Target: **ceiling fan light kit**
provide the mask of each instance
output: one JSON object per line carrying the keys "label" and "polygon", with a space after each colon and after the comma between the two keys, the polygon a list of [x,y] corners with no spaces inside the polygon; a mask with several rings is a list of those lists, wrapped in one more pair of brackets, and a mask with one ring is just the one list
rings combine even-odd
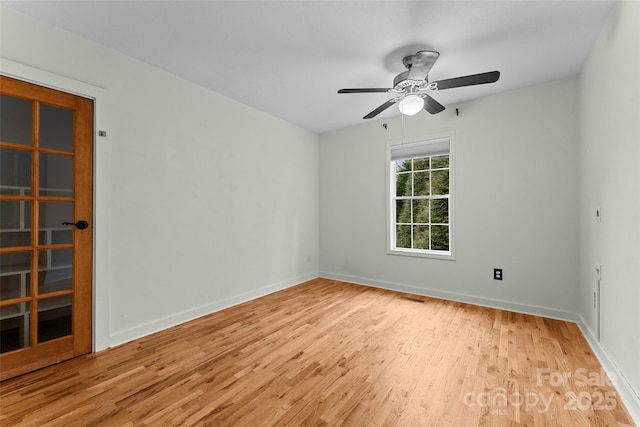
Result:
{"label": "ceiling fan light kit", "polygon": [[424,99],[416,95],[406,95],[398,104],[398,108],[400,112],[404,115],[412,116],[416,114],[424,108]]}
{"label": "ceiling fan light kit", "polygon": [[444,110],[445,107],[427,93],[447,89],[481,84],[494,83],[499,79],[500,72],[496,71],[464,76],[432,82],[428,81],[428,74],[440,55],[438,52],[423,50],[413,55],[405,56],[402,61],[407,70],[397,75],[394,79],[392,88],[370,88],[340,89],[337,93],[388,93],[396,96],[387,101],[362,118],[367,119],[374,117],[392,105],[398,102],[398,107],[401,114],[411,116],[416,114],[423,109],[432,114],[436,114]]}

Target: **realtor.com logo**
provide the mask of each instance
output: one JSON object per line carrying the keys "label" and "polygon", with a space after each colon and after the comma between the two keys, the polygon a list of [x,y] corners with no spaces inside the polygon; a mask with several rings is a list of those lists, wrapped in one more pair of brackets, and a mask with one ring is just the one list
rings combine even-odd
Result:
{"label": "realtor.com logo", "polygon": [[[480,393],[466,393],[463,398],[464,404],[469,407],[478,407],[490,409],[495,414],[504,415],[508,414],[508,407],[518,408],[527,412],[536,411],[540,413],[546,413],[550,408],[554,399],[560,397],[553,391],[547,393],[539,392],[508,392],[505,388],[499,387],[494,389]],[[539,387],[544,386],[559,387],[568,385],[570,381],[577,387],[585,387],[600,388],[613,386],[615,378],[601,370],[597,372],[591,372],[584,368],[580,368],[573,372],[552,371],[547,368],[538,368],[536,385]],[[581,392],[567,391],[564,395],[564,410],[614,410],[617,405],[616,392],[597,390],[592,392],[585,391]]]}

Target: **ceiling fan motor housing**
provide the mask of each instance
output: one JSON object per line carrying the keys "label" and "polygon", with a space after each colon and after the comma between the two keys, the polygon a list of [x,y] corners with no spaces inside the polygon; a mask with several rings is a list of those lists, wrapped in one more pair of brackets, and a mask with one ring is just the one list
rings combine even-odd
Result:
{"label": "ceiling fan motor housing", "polygon": [[404,71],[396,76],[393,81],[393,87],[397,89],[403,87],[408,86],[408,84],[406,84],[409,71]]}
{"label": "ceiling fan motor housing", "polygon": [[411,93],[418,90],[422,90],[426,89],[433,90],[438,90],[434,85],[429,83],[427,77],[423,80],[414,80],[408,79],[409,71],[405,71],[397,75],[394,79],[393,84],[394,86],[393,91],[398,92],[402,92]]}
{"label": "ceiling fan motor housing", "polygon": [[[408,55],[403,58],[402,61],[403,65],[409,70],[413,64],[415,58],[417,54],[411,54],[413,55]],[[439,52],[435,51],[422,50],[417,53],[427,53],[431,54],[437,58],[440,55]]]}

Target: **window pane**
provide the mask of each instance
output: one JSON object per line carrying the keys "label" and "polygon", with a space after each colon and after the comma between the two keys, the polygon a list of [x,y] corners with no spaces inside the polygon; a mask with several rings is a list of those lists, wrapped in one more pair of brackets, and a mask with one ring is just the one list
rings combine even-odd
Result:
{"label": "window pane", "polygon": [[43,245],[72,243],[72,231],[71,227],[62,225],[62,222],[73,221],[73,202],[39,202],[40,209],[39,214],[39,244]]}
{"label": "window pane", "polygon": [[[451,161],[448,138],[426,141],[408,146],[391,146],[391,167],[395,169],[395,173],[389,176],[393,181],[395,193],[391,194],[394,211],[391,218],[395,242],[391,249],[407,249],[400,252],[425,253],[451,251],[449,239],[450,217],[450,175]],[[405,157],[411,160],[397,160]]]}
{"label": "window pane", "polygon": [[431,159],[432,163],[432,169],[445,168],[449,168],[449,157],[448,155],[446,156],[442,156],[434,157]]}
{"label": "window pane", "polygon": [[3,353],[28,347],[30,346],[29,339],[31,303],[20,303],[11,305],[0,307],[0,353]]}
{"label": "window pane", "polygon": [[38,262],[39,266],[38,271],[38,294],[44,294],[64,290],[72,289],[72,249],[58,249],[54,250],[40,251]]}
{"label": "window pane", "polygon": [[412,188],[411,173],[404,173],[396,175],[396,196],[411,196]]}
{"label": "window pane", "polygon": [[449,250],[449,227],[444,225],[432,225],[431,228],[431,250],[441,250],[445,251]]}
{"label": "window pane", "polygon": [[31,246],[31,201],[2,201],[0,204],[0,247]]}
{"label": "window pane", "polygon": [[448,224],[449,220],[448,213],[448,199],[432,199],[431,204],[431,223]]}
{"label": "window pane", "polygon": [[396,225],[396,248],[411,248],[411,225]]}
{"label": "window pane", "polygon": [[426,196],[430,195],[430,183],[429,172],[427,171],[425,172],[416,172],[412,175],[414,175],[414,196]]}
{"label": "window pane", "polygon": [[8,142],[32,146],[32,105],[31,101],[24,100],[6,95],[0,95],[0,140],[3,142]]}
{"label": "window pane", "polygon": [[39,191],[40,195],[52,196],[69,197],[73,196],[73,158],[69,156],[40,153],[40,187]]}
{"label": "window pane", "polygon": [[432,187],[433,195],[445,195],[449,194],[449,170],[437,170],[432,172]]}
{"label": "window pane", "polygon": [[411,171],[412,169],[412,160],[399,160],[395,162],[396,166],[396,172],[400,172]]}
{"label": "window pane", "polygon": [[413,227],[414,231],[414,249],[421,249],[426,250],[430,249],[429,246],[429,225],[417,225]]}
{"label": "window pane", "polygon": [[0,151],[0,193],[4,195],[31,195],[31,151],[18,150],[3,148]]}
{"label": "window pane", "polygon": [[428,158],[414,159],[414,169],[415,171],[422,170],[428,170],[429,168],[429,158],[427,157]]}
{"label": "window pane", "polygon": [[39,143],[40,147],[56,149],[70,152],[73,151],[73,111],[42,104],[40,106],[40,138]]}
{"label": "window pane", "polygon": [[63,296],[39,300],[38,307],[38,342],[40,343],[72,334],[72,295],[65,295]]}
{"label": "window pane", "polygon": [[420,223],[429,224],[429,199],[421,199],[419,200],[413,200],[413,223]]}
{"label": "window pane", "polygon": [[396,200],[396,223],[411,223],[411,200],[406,200]]}

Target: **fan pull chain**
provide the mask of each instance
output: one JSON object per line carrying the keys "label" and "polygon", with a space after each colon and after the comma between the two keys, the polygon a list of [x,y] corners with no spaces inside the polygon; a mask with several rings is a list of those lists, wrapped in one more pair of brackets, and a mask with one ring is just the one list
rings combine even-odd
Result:
{"label": "fan pull chain", "polygon": [[404,145],[404,114],[401,114],[401,145]]}

